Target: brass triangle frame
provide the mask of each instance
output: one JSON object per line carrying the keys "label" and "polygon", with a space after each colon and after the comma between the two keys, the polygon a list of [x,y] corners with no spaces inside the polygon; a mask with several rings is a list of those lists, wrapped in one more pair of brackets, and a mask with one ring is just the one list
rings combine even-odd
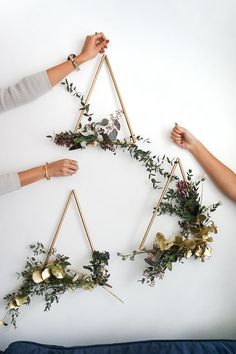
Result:
{"label": "brass triangle frame", "polygon": [[159,210],[160,205],[167,191],[170,184],[175,171],[177,167],[178,166],[179,166],[182,177],[185,182],[187,181],[185,173],[180,159],[178,158],[177,157],[168,177],[167,182],[166,182],[161,194],[156,205],[153,213],[145,232],[141,242],[139,245],[138,249],[141,250],[143,250],[145,243],[153,223],[156,217]]}
{"label": "brass triangle frame", "polygon": [[[132,143],[135,144],[136,140],[136,138],[131,126],[131,124],[126,111],[118,86],[112,69],[109,61],[107,55],[104,54],[101,59],[99,63],[93,79],[88,92],[84,103],[85,103],[86,106],[88,103],[92,93],[101,69],[104,63],[105,63],[108,69],[111,78],[117,95],[127,124],[129,130]],[[74,132],[76,133],[79,128],[79,126],[83,117],[83,110],[81,110],[80,114],[75,127]]]}
{"label": "brass triangle frame", "polygon": [[83,228],[84,229],[89,246],[92,252],[94,251],[94,247],[86,224],[85,219],[82,212],[81,206],[80,206],[78,197],[75,191],[73,190],[72,190],[69,195],[68,199],[67,200],[63,211],[59,222],[52,240],[46,257],[45,264],[45,266],[48,262],[53,250],[54,246],[56,242],[62,225],[67,211],[70,204],[72,200],[72,198],[74,198],[79,215],[82,222]]}
{"label": "brass triangle frame", "polygon": [[[45,267],[47,265],[58,237],[59,233],[65,217],[67,211],[70,204],[72,200],[73,197],[74,199],[76,204],[77,210],[80,216],[81,221],[83,226],[90,249],[92,253],[95,251],[91,237],[86,224],[85,220],[79,201],[79,199],[74,189],[69,194],[69,196],[67,200],[60,219],[54,235],[52,240],[48,251],[46,257],[44,264]],[[106,287],[102,285],[102,288],[115,298],[122,303],[124,303],[124,301],[119,298],[119,297]]]}

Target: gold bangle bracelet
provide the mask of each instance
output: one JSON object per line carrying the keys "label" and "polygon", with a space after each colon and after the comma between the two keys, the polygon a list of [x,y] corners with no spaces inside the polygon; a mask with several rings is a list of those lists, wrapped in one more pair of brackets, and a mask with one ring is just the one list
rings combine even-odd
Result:
{"label": "gold bangle bracelet", "polygon": [[51,177],[49,177],[48,170],[47,165],[48,167],[48,162],[46,162],[44,166],[45,178],[48,180],[50,180]]}

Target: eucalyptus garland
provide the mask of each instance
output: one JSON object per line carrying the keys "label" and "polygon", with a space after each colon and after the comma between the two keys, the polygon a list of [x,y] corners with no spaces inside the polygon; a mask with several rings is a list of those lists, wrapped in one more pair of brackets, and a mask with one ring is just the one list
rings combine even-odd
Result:
{"label": "eucalyptus garland", "polygon": [[[172,179],[178,180],[174,188],[169,188],[162,200],[158,210],[159,216],[166,214],[178,216],[179,233],[169,240],[163,234],[157,231],[152,246],[149,250],[145,248],[135,250],[128,254],[117,253],[124,260],[130,259],[134,261],[138,255],[144,255],[145,266],[142,277],[139,281],[154,287],[157,279],[162,279],[167,269],[172,270],[174,262],[182,262],[186,259],[193,257],[203,262],[211,256],[211,248],[209,244],[213,241],[212,234],[217,234],[217,228],[210,216],[215,211],[220,203],[214,204],[208,207],[203,204],[200,189],[204,179],[193,182],[191,169],[187,174],[187,181],[179,180],[175,175]],[[52,303],[58,303],[61,295],[70,290],[82,289],[91,290],[97,286],[112,287],[107,283],[110,276],[106,268],[110,257],[108,252],[94,251],[88,265],[82,266],[86,273],[72,270],[69,257],[58,253],[54,250],[52,254],[53,259],[45,265],[38,257],[46,254],[46,250],[43,244],[39,243],[30,246],[33,255],[27,258],[25,269],[17,275],[24,280],[18,291],[5,295],[7,314],[11,318],[11,323],[15,328],[21,305],[29,305],[33,296],[43,296],[45,304],[44,311],[50,311]],[[92,115],[89,111],[91,105],[85,104],[83,95],[79,93],[74,85],[66,79],[62,83],[68,92],[80,100],[82,113],[87,120],[85,124],[80,124],[77,132],[68,131],[62,132],[49,137],[59,146],[64,146],[70,150],[82,150],[91,145],[98,146],[104,151],[109,150],[115,154],[118,148],[129,153],[130,157],[141,163],[145,168],[154,189],[160,188],[160,182],[157,177],[158,174],[168,178],[170,173],[165,171],[163,166],[165,161],[171,165],[176,161],[165,157],[160,157],[154,154],[149,150],[142,150],[138,144],[133,142],[132,138],[121,141],[118,137],[121,126],[120,122],[123,112],[117,111],[109,117],[97,122],[93,121]],[[148,139],[138,136],[136,138],[138,143],[151,143]],[[0,321],[0,325],[7,325],[5,319]]]}
{"label": "eucalyptus garland", "polygon": [[[30,246],[33,255],[27,258],[26,264],[24,269],[21,273],[17,273],[19,277],[23,278],[23,283],[17,291],[9,294],[4,297],[7,302],[7,315],[9,315],[11,319],[11,323],[16,329],[16,320],[20,313],[19,310],[22,305],[29,305],[33,296],[43,296],[44,298],[45,306],[44,311],[50,311],[52,303],[58,303],[61,295],[65,293],[66,291],[79,289],[92,290],[97,286],[108,287],[112,287],[107,283],[110,276],[107,269],[109,258],[110,257],[108,252],[93,251],[92,258],[88,264],[82,267],[89,272],[80,272],[70,269],[70,264],[69,257],[60,254],[56,254],[55,249],[53,252],[53,260],[45,265],[42,262],[39,258],[40,255],[46,255],[46,250],[43,244],[38,242],[37,244]],[[7,324],[3,319],[0,324],[7,325]]]}
{"label": "eucalyptus garland", "polygon": [[[168,164],[172,165],[174,161],[165,156],[161,157],[154,154],[149,150],[142,150],[139,145],[133,142],[131,138],[121,141],[118,136],[121,126],[120,119],[124,113],[120,110],[116,111],[115,113],[111,114],[109,118],[104,118],[100,121],[96,122],[92,119],[93,114],[89,113],[90,108],[90,104],[85,104],[83,95],[77,91],[76,87],[66,79],[62,84],[65,85],[67,91],[75,97],[79,99],[82,107],[79,109],[83,111],[84,120],[87,120],[85,124],[80,124],[77,132],[68,131],[57,133],[54,136],[50,135],[46,136],[52,139],[55,144],[66,147],[70,150],[75,150],[77,149],[82,150],[91,145],[99,147],[104,151],[108,150],[116,154],[117,149],[119,148],[123,151],[127,151],[131,157],[141,163],[145,168],[148,174],[148,178],[151,182],[154,189],[161,188],[157,175],[161,175],[167,178],[169,173],[165,171],[163,165],[166,160]],[[145,139],[141,136],[137,136],[136,139],[138,143],[150,144],[149,139]]]}
{"label": "eucalyptus garland", "polygon": [[171,271],[173,263],[178,261],[183,262],[183,260],[192,257],[199,259],[203,262],[211,256],[211,248],[209,245],[213,240],[211,234],[217,234],[217,228],[211,218],[211,215],[221,203],[217,203],[207,207],[202,204],[202,198],[200,190],[200,186],[204,180],[202,179],[196,182],[192,181],[191,169],[188,173],[186,182],[179,180],[176,184],[176,188],[169,188],[161,203],[158,211],[160,215],[164,214],[175,215],[179,218],[178,224],[180,229],[179,233],[169,240],[159,231],[155,236],[152,248],[148,249],[135,250],[129,254],[124,254],[118,253],[118,256],[121,256],[123,260],[129,259],[134,261],[136,256],[143,254],[145,255],[144,261],[146,265],[141,279],[141,283],[145,283],[151,286],[155,285],[156,279],[162,279],[167,269]]}

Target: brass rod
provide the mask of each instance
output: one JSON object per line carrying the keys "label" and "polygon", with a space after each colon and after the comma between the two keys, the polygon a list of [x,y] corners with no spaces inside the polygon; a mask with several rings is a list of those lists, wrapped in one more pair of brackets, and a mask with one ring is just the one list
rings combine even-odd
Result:
{"label": "brass rod", "polygon": [[124,303],[124,301],[122,300],[116,295],[111,291],[108,289],[106,288],[108,287],[103,286],[101,287],[113,296],[119,301],[122,303]]}
{"label": "brass rod", "polygon": [[[92,92],[97,79],[102,66],[105,58],[105,54],[104,54],[101,59],[98,66],[93,79],[91,84],[87,95],[84,103],[87,104]],[[83,110],[81,110],[77,123],[74,130],[74,133],[76,133],[79,127],[79,125],[82,119],[83,113],[84,113]]]}
{"label": "brass rod", "polygon": [[5,314],[2,321],[3,321],[4,324],[5,322],[5,320],[10,313],[10,310],[8,310]]}
{"label": "brass rod", "polygon": [[52,240],[49,250],[47,254],[47,256],[44,264],[46,265],[47,264],[52,252],[54,246],[57,239],[57,237],[61,228],[61,226],[65,217],[69,204],[73,195],[73,191],[70,192],[70,193],[64,209],[60,220],[55,233]]}
{"label": "brass rod", "polygon": [[119,89],[113,72],[109,61],[107,56],[105,54],[105,60],[109,71],[115,88],[117,95],[119,99],[120,105],[121,103],[122,110],[126,120],[131,137],[131,138],[133,141],[134,144],[136,141],[136,139],[134,133],[132,129],[131,124],[128,117],[127,112],[124,105]]}
{"label": "brass rod", "polygon": [[183,166],[180,159],[178,157],[178,162],[180,169],[184,182],[187,182],[185,171],[184,172]]}
{"label": "brass rod", "polygon": [[80,215],[81,219],[84,229],[88,242],[92,252],[94,252],[94,247],[92,242],[91,237],[89,234],[88,228],[87,228],[83,214],[76,194],[74,190],[72,191],[77,207],[78,211]]}
{"label": "brass rod", "polygon": [[166,193],[176,168],[179,163],[179,159],[177,158],[171,170],[170,174],[164,187],[160,197],[155,208],[155,211],[154,211],[149,223],[142,240],[138,248],[140,250],[142,250],[148,235],[152,225],[158,212],[160,204],[161,204],[163,198]]}

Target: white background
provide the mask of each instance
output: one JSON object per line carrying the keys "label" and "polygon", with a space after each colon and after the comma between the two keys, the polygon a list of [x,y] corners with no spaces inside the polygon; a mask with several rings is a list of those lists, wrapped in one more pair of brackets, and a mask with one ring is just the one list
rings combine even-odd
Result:
{"label": "white background", "polygon": [[[76,188],[96,249],[111,251],[110,273],[114,292],[126,302],[123,306],[102,289],[96,289],[92,292],[81,291],[64,295],[59,304],[54,306],[50,312],[44,314],[42,299],[34,299],[29,307],[22,308],[17,331],[10,327],[0,329],[0,348],[4,349],[13,340],[27,340],[68,346],[87,344],[150,339],[197,338],[236,338],[235,227],[235,206],[207,179],[204,189],[204,201],[207,205],[220,200],[224,203],[213,215],[219,231],[215,238],[212,258],[205,264],[192,260],[179,264],[152,288],[138,283],[142,272],[143,262],[122,262],[116,255],[117,251],[127,252],[137,247],[149,220],[158,193],[152,190],[144,169],[122,152],[115,157],[110,153],[91,148],[81,152],[69,152],[54,145],[46,138],[47,134],[73,128],[78,116],[78,103],[59,85],[50,92],[32,103],[1,115],[0,123],[1,173],[18,171],[65,157],[79,160],[80,170],[76,176],[42,181],[0,198],[0,233],[1,237],[0,260],[0,298],[19,287],[15,272],[23,270],[29,244],[38,241],[49,245],[70,190]],[[236,111],[235,95],[236,83],[236,51],[235,47],[236,25],[236,3],[232,0],[148,0],[144,1],[86,0],[0,0],[0,46],[1,87],[7,87],[23,77],[45,69],[63,61],[72,52],[78,53],[87,34],[102,30],[110,40],[108,54],[135,133],[152,139],[151,151],[160,155],[180,156],[186,169],[192,168],[196,178],[205,174],[189,153],[178,148],[168,138],[175,121],[189,129],[218,157],[236,171],[235,151]],[[75,208],[72,203],[62,229],[57,246],[58,250],[72,257],[73,262],[80,266],[88,262],[90,255]],[[91,100],[91,108],[98,120],[117,109],[117,101],[105,69],[103,69]],[[85,94],[99,61],[99,57],[81,66],[81,71],[68,77]],[[155,223],[148,240],[150,244],[156,231],[164,231],[170,238],[177,231],[176,220],[161,216]],[[0,300],[1,316],[4,316],[4,301]]]}

